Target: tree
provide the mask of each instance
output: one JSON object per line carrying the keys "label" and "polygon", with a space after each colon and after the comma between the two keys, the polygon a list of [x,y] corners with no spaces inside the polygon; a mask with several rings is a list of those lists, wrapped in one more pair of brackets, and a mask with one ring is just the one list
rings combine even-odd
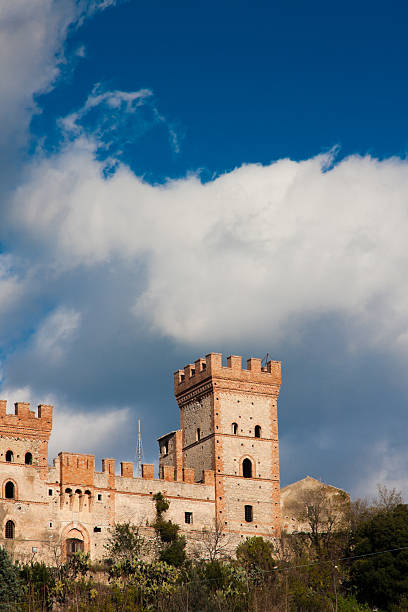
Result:
{"label": "tree", "polygon": [[307,489],[300,495],[295,505],[295,513],[298,520],[303,526],[305,535],[309,540],[317,558],[331,556],[338,551],[339,545],[344,547],[345,543],[339,536],[346,533],[349,527],[349,514],[350,504],[348,495],[341,491],[321,484],[319,487]]}
{"label": "tree", "polygon": [[214,524],[212,529],[205,528],[202,530],[201,537],[202,546],[209,560],[213,561],[217,559],[223,559],[228,558],[231,546],[231,540],[230,536],[226,534],[223,525],[221,521],[214,519]]}
{"label": "tree", "polygon": [[22,599],[24,592],[24,588],[19,576],[19,570],[12,562],[7,552],[4,548],[0,548],[0,609],[5,611],[14,609],[17,602]]}
{"label": "tree", "polygon": [[265,540],[259,536],[254,536],[241,543],[236,550],[237,561],[244,567],[248,575],[252,581],[258,584],[264,582],[269,582],[275,579],[277,575],[275,571],[277,568],[273,555],[274,549],[272,543]]}
{"label": "tree", "polygon": [[176,567],[180,567],[184,562],[186,558],[185,548],[186,544],[185,537],[179,534],[179,526],[170,520],[166,521],[162,516],[168,510],[170,503],[160,491],[153,496],[156,509],[156,519],[153,525],[156,533],[158,544],[160,560]]}
{"label": "tree", "polygon": [[145,551],[147,546],[145,538],[140,535],[140,527],[128,522],[117,523],[109,531],[110,535],[104,547],[106,549],[108,558],[110,558],[115,562],[132,561],[140,557]]}
{"label": "tree", "polygon": [[408,596],[408,509],[406,505],[399,504],[388,510],[384,507],[361,524],[352,536],[351,555],[359,558],[355,558],[351,565],[349,586],[356,591],[358,600],[380,608],[384,610],[401,609],[398,604],[401,599]]}

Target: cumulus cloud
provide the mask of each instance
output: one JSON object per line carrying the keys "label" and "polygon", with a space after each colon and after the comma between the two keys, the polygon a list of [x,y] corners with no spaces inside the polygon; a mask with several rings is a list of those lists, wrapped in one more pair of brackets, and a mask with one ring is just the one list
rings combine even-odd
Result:
{"label": "cumulus cloud", "polygon": [[81,137],[56,156],[39,161],[34,165],[26,182],[17,192],[14,203],[16,222],[38,241],[44,242],[62,267],[93,266],[116,258],[123,261],[143,259],[146,269],[146,287],[135,287],[134,313],[148,322],[155,330],[176,339],[192,343],[233,339],[238,328],[245,338],[258,338],[266,327],[273,338],[278,338],[309,317],[332,312],[346,317],[354,327],[364,326],[364,341],[395,341],[406,334],[408,294],[404,280],[407,261],[405,244],[408,227],[408,183],[407,162],[399,159],[379,160],[354,156],[344,159],[327,170],[327,155],[299,162],[283,159],[268,166],[245,165],[204,184],[195,176],[167,182],[164,186],[150,186],[121,164],[109,179],[104,178],[102,163],[95,158],[94,147],[88,139]]}

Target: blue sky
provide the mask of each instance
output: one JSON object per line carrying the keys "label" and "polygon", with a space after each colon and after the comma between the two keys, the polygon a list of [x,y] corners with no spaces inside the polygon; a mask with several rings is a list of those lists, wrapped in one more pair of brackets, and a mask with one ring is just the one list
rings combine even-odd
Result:
{"label": "blue sky", "polygon": [[54,401],[56,423],[51,452],[74,449],[125,460],[134,458],[137,417],[142,419],[146,461],[156,460],[156,437],[178,426],[178,409],[172,395],[172,372],[210,351],[263,357],[267,352],[283,362],[284,381],[280,401],[281,472],[283,485],[309,473],[361,496],[374,491],[377,482],[405,489],[407,484],[406,417],[408,337],[407,331],[406,240],[408,230],[407,115],[407,9],[403,3],[342,3],[337,7],[321,2],[148,2],[17,0],[0,11],[0,64],[4,81],[0,93],[0,246],[0,352],[1,394],[11,400]]}

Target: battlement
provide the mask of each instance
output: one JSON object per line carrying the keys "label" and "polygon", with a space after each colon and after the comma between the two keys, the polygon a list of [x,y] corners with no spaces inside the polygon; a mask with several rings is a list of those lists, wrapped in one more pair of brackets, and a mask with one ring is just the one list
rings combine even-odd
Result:
{"label": "battlement", "polygon": [[211,378],[234,380],[242,382],[268,384],[276,386],[280,386],[281,382],[281,361],[268,361],[265,367],[262,367],[262,360],[258,358],[248,358],[246,369],[242,368],[242,357],[232,355],[227,358],[227,366],[222,365],[222,353],[209,353],[205,359],[201,358],[195,361],[194,364],[189,364],[185,366],[184,370],[177,370],[174,374],[174,390],[176,396],[204,381]]}
{"label": "battlement", "polygon": [[19,402],[15,403],[14,414],[7,414],[7,400],[0,400],[0,431],[4,432],[9,427],[13,432],[17,429],[22,428],[30,430],[39,430],[42,432],[50,432],[52,428],[52,418],[53,406],[42,404],[38,405],[37,411],[30,411],[30,404],[26,402]]}

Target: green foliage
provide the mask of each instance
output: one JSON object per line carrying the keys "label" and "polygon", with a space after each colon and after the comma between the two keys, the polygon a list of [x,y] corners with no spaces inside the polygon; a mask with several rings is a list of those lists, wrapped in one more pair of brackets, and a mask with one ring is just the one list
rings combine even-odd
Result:
{"label": "green foliage", "polygon": [[[388,511],[384,509],[366,520],[357,528],[353,538],[352,549],[352,556],[367,555],[372,555],[354,560],[351,567],[349,584],[356,592],[358,600],[380,608],[384,610],[392,610],[404,596],[408,595],[408,549],[390,552],[381,552],[399,548],[408,547],[408,507],[404,505],[398,505]],[[376,555],[372,553],[383,553]]]}
{"label": "green foliage", "polygon": [[4,548],[0,548],[0,609],[5,611],[13,609],[15,603],[22,599],[24,592],[24,588],[19,575],[19,570],[12,562],[7,552]]}
{"label": "green foliage", "polygon": [[20,576],[22,580],[26,585],[28,597],[31,601],[34,601],[38,609],[42,609],[44,608],[48,610],[52,609],[55,592],[55,577],[53,571],[42,562],[37,562],[25,565],[20,568]]}
{"label": "green foliage", "polygon": [[77,552],[70,556],[63,568],[63,571],[67,579],[75,580],[79,576],[85,576],[89,569],[90,565],[90,559],[89,553]]}
{"label": "green foliage", "polygon": [[184,536],[178,536],[173,540],[168,545],[161,549],[159,556],[160,560],[168,564],[172,565],[176,567],[181,567],[186,559],[186,554],[185,550],[186,542]]}
{"label": "green foliage", "polygon": [[162,515],[168,510],[170,504],[160,491],[153,496],[156,507],[156,519],[153,525],[157,537],[159,552],[159,560],[176,567],[181,567],[185,561],[186,557],[185,547],[186,543],[184,536],[179,535],[179,526],[171,521],[165,521]]}
{"label": "green foliage", "polygon": [[162,514],[166,512],[168,510],[170,503],[166,499],[161,492],[159,492],[153,495],[153,499],[155,502],[156,511],[158,519],[159,518],[161,518]]}
{"label": "green foliage", "polygon": [[111,579],[115,579],[122,578],[125,574],[127,578],[126,585],[133,585],[136,589],[138,599],[142,604],[152,603],[159,597],[166,597],[175,592],[181,576],[180,571],[176,568],[161,561],[157,561],[150,563],[138,560],[134,560],[116,564],[111,568],[109,572]]}
{"label": "green foliage", "polygon": [[123,523],[116,523],[113,528],[109,531],[110,535],[104,547],[107,552],[107,557],[112,559],[114,562],[118,562],[127,560],[131,561],[139,557],[144,551],[146,547],[146,542],[139,532],[139,527],[129,522]]}
{"label": "green foliage", "polygon": [[274,579],[276,575],[275,569],[277,566],[273,556],[273,545],[259,536],[254,536],[241,543],[236,550],[237,561],[244,567],[252,580],[260,581]]}

